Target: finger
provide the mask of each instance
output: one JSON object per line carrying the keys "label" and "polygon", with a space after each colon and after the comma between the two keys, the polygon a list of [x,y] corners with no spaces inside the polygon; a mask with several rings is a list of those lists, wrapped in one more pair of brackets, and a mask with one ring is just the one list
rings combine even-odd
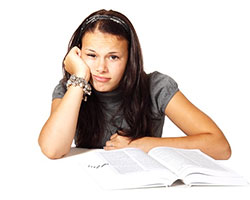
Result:
{"label": "finger", "polygon": [[81,50],[76,46],[75,46],[70,50],[73,52],[77,53],[78,54]]}
{"label": "finger", "polygon": [[81,57],[81,51],[78,47],[76,52],[79,57]]}
{"label": "finger", "polygon": [[117,134],[121,136],[125,136],[125,132],[124,132],[120,130],[119,131],[118,129]]}
{"label": "finger", "polygon": [[113,147],[104,146],[103,149],[106,150],[113,150],[117,148]]}
{"label": "finger", "polygon": [[106,147],[114,147],[114,145],[110,140],[106,142]]}
{"label": "finger", "polygon": [[110,138],[110,140],[111,140],[117,137],[119,135],[117,133],[113,134]]}

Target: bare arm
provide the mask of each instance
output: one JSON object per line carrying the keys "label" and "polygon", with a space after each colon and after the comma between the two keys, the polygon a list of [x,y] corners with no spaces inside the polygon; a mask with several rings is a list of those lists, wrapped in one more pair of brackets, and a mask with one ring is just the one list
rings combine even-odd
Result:
{"label": "bare arm", "polygon": [[171,146],[171,144],[175,147],[190,149],[196,148],[211,156],[216,159],[228,159],[231,155],[231,151],[230,146],[223,133],[211,118],[194,106],[181,92],[177,92],[173,99],[165,109],[165,113],[187,136],[188,137],[172,138],[165,138],[165,142]]}
{"label": "bare arm", "polygon": [[173,123],[183,131],[187,136],[183,137],[160,138],[152,137],[145,137],[135,140],[130,143],[129,139],[122,136],[118,135],[113,136],[110,141],[108,141],[105,149],[114,149],[114,147],[125,147],[125,143],[128,146],[140,148],[147,152],[151,149],[158,146],[164,146],[180,148],[191,149],[200,149],[200,150],[216,159],[228,159],[231,154],[231,150],[229,144],[221,130],[218,127],[209,117],[197,108],[179,91],[175,95],[171,100],[165,110],[165,114],[171,119]]}
{"label": "bare arm", "polygon": [[[83,90],[79,87],[75,87],[71,86],[67,91],[62,99],[54,99],[52,103],[51,113],[47,121],[44,125],[41,131],[38,141],[42,151],[46,156],[52,159],[59,158],[63,156],[69,152],[73,140],[75,135],[76,128],[78,117],[83,95]],[[65,68],[70,74],[75,74],[79,77],[84,77],[88,82],[89,78],[89,69],[80,57],[79,50],[78,48],[73,48],[69,53],[64,62],[65,64]]]}
{"label": "bare arm", "polygon": [[83,92],[80,87],[70,87],[62,99],[54,99],[52,103],[51,113],[49,118],[43,127],[40,134],[39,139],[39,144],[43,153],[48,157],[53,159],[54,158],[59,158],[68,153],[70,149],[75,133],[78,116],[79,111],[82,99]]}

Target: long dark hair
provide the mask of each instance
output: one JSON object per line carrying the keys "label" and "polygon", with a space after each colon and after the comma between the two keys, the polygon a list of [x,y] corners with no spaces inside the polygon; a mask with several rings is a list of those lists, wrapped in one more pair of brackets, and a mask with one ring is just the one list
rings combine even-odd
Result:
{"label": "long dark hair", "polygon": [[[149,89],[149,82],[148,77],[144,71],[143,66],[143,61],[141,49],[138,37],[134,28],[130,21],[122,14],[118,12],[110,10],[100,10],[93,13],[84,20],[74,33],[69,43],[67,55],[70,50],[75,46],[82,47],[81,40],[86,32],[93,32],[98,26],[98,30],[104,33],[108,33],[126,39],[128,42],[128,60],[124,74],[119,84],[118,89],[122,91],[122,101],[120,109],[123,113],[124,118],[129,126],[129,129],[123,130],[125,136],[129,137],[133,140],[146,136],[152,136],[152,124],[151,101]],[[105,120],[102,108],[98,98],[95,93],[92,93],[87,102],[82,101],[77,124],[75,142],[77,147],[92,148],[96,148],[100,147],[102,139],[105,133]],[[129,31],[120,24],[112,20],[103,20],[101,19],[89,24],[86,27],[86,23],[88,19],[96,15],[104,15],[117,17],[123,21],[129,29]],[[64,84],[69,79],[70,75],[65,69],[63,63],[64,79]]]}

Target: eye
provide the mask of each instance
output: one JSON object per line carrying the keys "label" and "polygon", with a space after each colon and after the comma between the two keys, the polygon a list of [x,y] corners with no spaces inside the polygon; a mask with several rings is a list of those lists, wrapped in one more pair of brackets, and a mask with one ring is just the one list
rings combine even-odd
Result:
{"label": "eye", "polygon": [[92,58],[96,58],[96,55],[94,54],[87,54],[87,56]]}
{"label": "eye", "polygon": [[115,55],[111,55],[109,58],[111,59],[109,60],[118,60],[119,58],[119,57]]}

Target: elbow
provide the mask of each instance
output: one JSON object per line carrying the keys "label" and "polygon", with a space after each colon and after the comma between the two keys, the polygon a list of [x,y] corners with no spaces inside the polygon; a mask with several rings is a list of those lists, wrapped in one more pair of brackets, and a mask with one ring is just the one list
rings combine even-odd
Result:
{"label": "elbow", "polygon": [[232,153],[232,152],[231,148],[228,142],[227,141],[223,143],[225,144],[223,144],[219,145],[218,151],[216,156],[215,157],[216,160],[227,160],[231,157]]}
{"label": "elbow", "polygon": [[52,160],[59,159],[63,157],[65,155],[63,154],[58,154],[57,152],[53,151],[52,151],[41,149],[44,155],[48,158]]}
{"label": "elbow", "polygon": [[40,145],[41,150],[44,155],[48,158],[53,160],[56,159],[62,158],[65,154],[58,153],[55,149],[50,148],[46,147],[44,147]]}
{"label": "elbow", "polygon": [[40,147],[43,154],[48,158],[53,160],[55,159],[59,159],[63,157],[66,153],[62,153],[61,151],[57,150],[57,148],[52,145],[44,144],[39,137],[38,142],[38,143]]}
{"label": "elbow", "polygon": [[231,156],[232,155],[232,151],[230,146],[231,145],[227,144],[224,150],[223,156],[224,154],[223,158],[224,160],[228,160]]}

